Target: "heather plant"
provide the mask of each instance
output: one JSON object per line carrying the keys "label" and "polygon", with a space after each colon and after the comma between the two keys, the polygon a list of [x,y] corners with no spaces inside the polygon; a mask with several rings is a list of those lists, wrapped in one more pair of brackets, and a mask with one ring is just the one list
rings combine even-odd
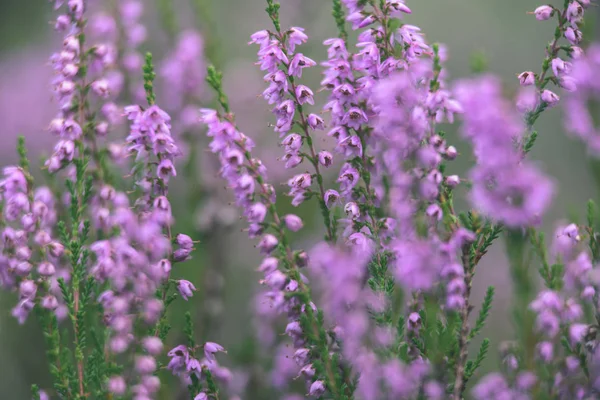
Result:
{"label": "heather plant", "polygon": [[[598,208],[590,199],[582,220],[562,220],[550,238],[541,227],[557,189],[555,181],[529,156],[537,141],[547,139],[535,125],[544,112],[564,102],[565,131],[584,142],[592,156],[599,155],[597,103],[600,99],[600,45],[584,43],[581,31],[590,0],[563,0],[534,9],[532,19],[556,26],[539,67],[519,73],[514,82],[504,82],[481,67],[470,77],[452,81],[445,66],[450,48],[427,40],[420,28],[410,24],[411,7],[403,0],[332,0],[332,21],[338,36],[321,39],[328,57],[318,61],[302,53],[311,33],[299,26],[284,27],[276,0],[265,0],[264,29],[249,34],[266,87],[260,95],[273,115],[262,125],[279,155],[273,168],[259,158],[254,134],[245,134],[226,93],[214,25],[204,17],[211,2],[193,1],[197,29],[181,29],[172,1],[158,0],[156,7],[168,49],[160,63],[143,51],[148,33],[141,19],[147,5],[139,0],[108,1],[56,0],[54,28],[64,40],[50,57],[52,95],[58,111],[47,128],[57,143],[37,171],[28,158],[26,137],[17,141],[18,164],[5,167],[0,185],[1,228],[0,285],[14,294],[11,314],[21,324],[35,318],[44,336],[51,387],[32,386],[33,399],[234,399],[251,398],[376,400],[381,399],[600,399],[600,354],[596,335],[600,326]],[[223,311],[224,256],[243,247],[223,235],[238,218],[262,259],[256,268],[259,284],[247,340],[228,352],[216,332],[228,317]],[[489,286],[480,305],[471,297],[480,263],[494,244],[501,245],[508,260],[514,293],[511,306],[512,328],[502,339],[481,337],[493,309],[495,293],[507,288]],[[299,242],[299,232],[307,231],[301,210],[314,204],[320,226],[318,235]],[[188,234],[178,231],[174,208],[184,201],[196,223]],[[458,156],[473,161],[464,177],[451,171]],[[317,69],[321,72],[320,86],[311,88],[303,73]],[[292,170],[283,186],[272,177],[270,168]],[[184,268],[201,268],[197,281],[185,279]],[[193,314],[182,305],[195,297],[202,298]],[[202,250],[211,266],[199,267],[194,255]],[[491,351],[499,354],[499,363],[483,370]],[[454,145],[449,130],[458,132],[462,145]],[[187,195],[177,198],[177,180]]]}

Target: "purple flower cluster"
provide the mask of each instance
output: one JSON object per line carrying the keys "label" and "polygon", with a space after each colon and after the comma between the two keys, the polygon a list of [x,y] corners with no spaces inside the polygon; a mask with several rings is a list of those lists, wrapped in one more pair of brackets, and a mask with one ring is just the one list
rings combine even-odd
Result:
{"label": "purple flower cluster", "polygon": [[204,60],[204,42],[202,37],[197,31],[187,31],[180,34],[172,51],[165,59],[160,70],[161,76],[165,84],[165,104],[169,104],[169,109],[178,110],[181,114],[179,118],[185,127],[198,124],[197,105],[189,103],[198,102],[203,87],[206,68]]}
{"label": "purple flower cluster", "polygon": [[599,128],[592,115],[598,111],[590,108],[590,104],[597,102],[600,94],[600,86],[594,74],[597,69],[600,65],[600,47],[596,44],[590,46],[586,51],[586,55],[581,57],[574,61],[573,65],[566,63],[570,70],[570,75],[575,81],[577,86],[577,90],[569,94],[564,102],[565,112],[565,126],[568,132],[585,142],[588,147],[588,151],[596,157],[600,152],[600,134]]}
{"label": "purple flower cluster", "polygon": [[[382,312],[386,307],[386,299],[380,294],[375,293],[363,285],[366,264],[369,260],[368,253],[358,253],[344,249],[337,249],[321,243],[311,253],[311,270],[321,283],[323,294],[321,299],[325,313],[335,325],[332,330],[345,360],[352,365],[354,373],[360,376],[355,394],[357,398],[374,399],[413,398],[422,388],[430,399],[442,399],[443,388],[436,382],[428,378],[431,371],[426,361],[420,358],[407,365],[396,359],[386,360],[379,357],[379,350],[393,348],[395,339],[393,329],[387,326],[374,326],[369,322],[371,312]],[[310,361],[298,356],[298,350],[293,357],[302,366],[301,373],[314,372],[311,364],[305,364]]]}
{"label": "purple flower cluster", "polygon": [[69,271],[61,267],[61,257],[64,252],[64,246],[58,241],[52,238],[52,230],[57,218],[54,197],[48,188],[41,187],[34,191],[32,187],[29,172],[19,167],[10,166],[4,168],[4,178],[0,183],[3,205],[3,218],[6,223],[2,230],[2,254],[0,258],[0,283],[6,290],[18,290],[20,300],[11,313],[20,323],[24,323],[35,304],[56,312],[56,315],[62,319],[67,315],[64,305],[59,302],[61,295],[57,282],[57,278],[69,279]]}
{"label": "purple flower cluster", "polygon": [[[264,274],[264,279],[260,282],[269,288],[263,297],[274,313],[287,315],[288,322],[284,332],[292,339],[297,354],[303,354],[304,365],[308,365],[310,359],[320,359],[320,365],[331,373],[331,357],[322,338],[313,338],[304,331],[308,329],[317,329],[315,316],[317,309],[310,299],[307,279],[298,269],[305,266],[308,260],[305,251],[292,251],[287,243],[286,229],[296,231],[302,228],[302,220],[294,215],[278,216],[275,205],[275,192],[272,186],[266,182],[266,169],[260,160],[251,157],[251,151],[254,146],[252,140],[238,130],[231,120],[232,116],[221,117],[215,110],[202,110],[203,121],[208,127],[208,136],[212,138],[210,149],[219,155],[221,166],[221,174],[235,194],[236,203],[242,210],[249,225],[248,233],[251,238],[259,238],[258,248],[265,258],[258,269]],[[335,382],[323,382],[322,378],[328,379],[309,369],[304,371],[310,396],[317,396],[323,393],[328,385],[330,391],[335,391]],[[273,233],[266,232],[269,227],[273,229]],[[271,223],[266,222],[268,216],[272,219]]]}
{"label": "purple flower cluster", "polygon": [[[85,16],[87,4],[81,0],[67,1],[65,13],[58,16],[55,25],[57,31],[64,33],[62,50],[51,55],[50,62],[56,74],[52,82],[54,94],[60,109],[59,114],[52,120],[48,129],[53,134],[59,137],[53,153],[45,164],[49,172],[53,173],[71,164],[75,157],[81,156],[78,144],[87,141],[94,154],[94,162],[99,163],[97,138],[106,136],[113,125],[117,125],[122,121],[121,109],[114,103],[124,86],[124,77],[117,67],[117,25],[113,17],[102,13],[94,15],[88,26]],[[85,36],[89,29],[95,45],[88,46]],[[104,118],[96,121],[95,114]],[[56,2],[59,9],[62,2]],[[95,109],[101,111],[96,114]]]}
{"label": "purple flower cluster", "polygon": [[[293,199],[291,205],[298,206],[313,193],[311,188],[314,179],[319,187],[318,198],[324,198],[325,190],[322,182],[321,167],[329,168],[333,162],[333,156],[327,151],[318,152],[314,145],[313,134],[325,128],[325,122],[318,114],[304,112],[305,104],[314,105],[314,93],[309,87],[297,83],[296,78],[301,78],[303,69],[316,66],[316,62],[301,53],[295,53],[296,47],[306,42],[309,38],[301,27],[292,27],[283,33],[278,29],[275,33],[264,30],[254,33],[251,37],[251,43],[259,44],[258,61],[260,68],[268,73],[263,78],[270,86],[261,94],[274,107],[272,111],[276,117],[275,130],[284,138],[281,144],[286,152],[282,159],[285,163],[285,168],[296,168],[306,157],[313,166],[315,174],[305,173],[299,174],[288,180],[289,194]],[[328,239],[334,238],[327,215],[326,224]],[[289,133],[297,125],[301,133]]]}
{"label": "purple flower cluster", "polygon": [[[226,352],[222,346],[213,342],[206,342],[203,346],[203,350],[204,358],[199,360],[195,358],[196,348],[191,349],[183,345],[177,346],[167,353],[170,360],[167,367],[173,374],[179,376],[185,385],[192,385],[192,376],[201,381],[205,376],[207,370],[220,381],[227,385],[231,379],[231,372],[226,368],[219,365],[216,360],[215,354],[219,352]],[[207,399],[207,393],[201,392],[193,399]]]}
{"label": "purple flower cluster", "polygon": [[525,126],[519,121],[518,115],[512,111],[510,104],[502,98],[500,82],[493,77],[485,76],[474,80],[460,82],[456,88],[456,96],[463,104],[465,110],[462,131],[463,136],[473,143],[473,150],[477,160],[477,165],[471,172],[473,187],[471,194],[471,200],[478,210],[510,227],[526,226],[538,223],[544,212],[548,209],[554,191],[552,181],[544,175],[531,163],[523,159],[523,153],[516,148],[515,143],[524,141]]}
{"label": "purple flower cluster", "polygon": [[[556,16],[558,24],[553,40],[548,46],[541,73],[537,74],[532,71],[524,71],[518,75],[519,83],[524,87],[518,106],[521,111],[528,113],[526,120],[529,126],[533,124],[541,112],[546,108],[556,105],[560,100],[559,96],[547,88],[549,83],[553,83],[568,92],[577,91],[577,79],[572,73],[572,63],[560,57],[561,51],[569,58],[577,61],[584,53],[583,49],[579,46],[583,38],[582,33],[579,29],[583,21],[585,10],[591,4],[589,0],[566,0],[562,10],[552,5],[544,5],[537,8],[533,13],[538,21],[546,21]],[[560,45],[559,40],[565,38],[567,45]],[[548,76],[551,69],[553,76]]]}
{"label": "purple flower cluster", "polygon": [[[141,177],[136,183],[142,193],[137,202],[138,206],[148,206],[154,202],[154,204],[168,194],[168,187],[169,179],[177,175],[174,159],[182,154],[171,135],[171,117],[164,111],[156,105],[152,105],[144,110],[139,106],[133,105],[125,108],[126,115],[131,122],[130,132],[126,139],[128,147],[127,152],[135,156],[136,161],[141,169]],[[153,155],[157,162],[151,161]],[[172,223],[165,220],[166,223]]]}
{"label": "purple flower cluster", "polygon": [[118,40],[120,44],[119,48],[122,53],[118,57],[119,65],[125,76],[126,85],[129,93],[130,98],[136,102],[142,102],[145,95],[140,73],[143,63],[143,57],[138,48],[146,41],[147,35],[147,30],[141,20],[144,10],[143,2],[136,0],[128,0],[119,2],[118,12],[115,17],[121,27],[121,35]]}

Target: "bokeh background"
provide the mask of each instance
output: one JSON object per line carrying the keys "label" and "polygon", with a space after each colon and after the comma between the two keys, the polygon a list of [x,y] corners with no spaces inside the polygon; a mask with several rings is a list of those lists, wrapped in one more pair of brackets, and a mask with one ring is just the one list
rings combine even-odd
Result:
{"label": "bokeh background", "polygon": [[[173,200],[179,231],[192,233],[202,241],[192,259],[173,272],[195,283],[202,290],[188,303],[177,302],[173,311],[181,315],[188,310],[195,316],[199,339],[219,342],[230,350],[227,358],[248,365],[244,373],[253,387],[242,398],[266,399],[273,395],[257,387],[271,378],[254,369],[253,364],[269,365],[254,343],[258,331],[253,313],[259,276],[255,271],[259,258],[252,244],[240,230],[242,226],[236,210],[229,207],[226,193],[213,173],[210,153],[200,149],[199,160],[190,168],[201,184],[180,182],[175,186]],[[406,21],[421,27],[430,42],[444,43],[449,49],[448,70],[452,79],[469,76],[474,60],[485,60],[489,71],[500,76],[506,84],[506,95],[514,94],[517,87],[515,75],[524,70],[539,70],[547,41],[553,36],[553,23],[537,22],[528,12],[540,5],[536,0],[407,0],[413,11]],[[26,135],[32,159],[37,160],[52,149],[54,140],[45,129],[57,110],[50,94],[51,68],[46,64],[50,54],[59,47],[61,38],[52,30],[53,11],[50,3],[43,0],[0,0],[0,165],[10,164],[16,161],[14,146],[18,134]],[[266,104],[258,95],[263,89],[262,74],[254,64],[256,48],[247,45],[249,34],[269,26],[264,0],[172,0],[177,26],[182,29],[199,29],[205,36],[214,62],[224,71],[225,87],[242,129],[259,143],[260,153],[270,170],[273,183],[285,183],[287,175],[277,162],[277,137],[267,125],[272,120]],[[544,229],[550,233],[557,220],[582,216],[587,199],[599,197],[600,177],[582,145],[566,137],[561,124],[561,108],[545,112],[537,125],[540,135],[531,156],[556,180],[558,190],[553,207],[544,224]],[[42,336],[33,317],[22,327],[9,315],[16,295],[4,293],[0,296],[0,399],[28,399],[31,383],[49,386]],[[483,334],[491,339],[495,349],[503,338],[510,338],[512,329],[510,311],[512,291],[507,263],[499,241],[478,268],[474,294],[476,305],[490,283],[495,285],[497,295],[492,316]],[[280,0],[283,26],[303,26],[311,38],[301,51],[316,60],[324,60],[326,53],[321,41],[335,34],[329,0]],[[156,60],[161,60],[169,53],[172,43],[164,29],[155,0],[143,0],[146,6],[143,19],[150,35],[141,49],[152,51]],[[316,207],[306,204],[296,210],[306,221],[308,228],[295,238],[297,247],[309,248],[322,234],[319,224],[320,215]],[[470,162],[468,147],[450,136],[465,156],[451,166],[459,174],[467,170]],[[588,10],[587,37],[600,38],[593,24],[600,7]],[[315,68],[303,79],[314,89],[318,87],[319,69]],[[202,13],[196,12],[192,2],[204,3]],[[499,358],[491,356],[485,368],[492,368]],[[104,0],[94,0],[94,7],[103,7]],[[174,317],[174,333],[181,321]],[[171,344],[178,343],[177,335],[171,335]],[[291,209],[284,199],[280,207]],[[212,99],[208,93],[203,97],[207,103]]]}

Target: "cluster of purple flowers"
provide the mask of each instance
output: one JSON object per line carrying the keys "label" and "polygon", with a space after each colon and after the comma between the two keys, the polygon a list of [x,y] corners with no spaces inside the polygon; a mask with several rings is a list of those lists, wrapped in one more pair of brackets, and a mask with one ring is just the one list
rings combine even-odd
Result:
{"label": "cluster of purple flowers", "polygon": [[564,103],[565,111],[565,126],[568,132],[585,142],[588,147],[588,151],[596,157],[599,153],[600,145],[598,140],[599,136],[598,131],[598,127],[594,120],[593,115],[598,112],[594,108],[590,109],[590,105],[597,101],[600,93],[600,88],[598,83],[594,76],[594,72],[600,64],[600,48],[596,43],[588,48],[585,55],[580,57],[574,61],[572,67],[570,63],[564,63],[570,71],[570,75],[574,80],[577,86],[577,90],[569,94],[566,98]]}
{"label": "cluster of purple flowers", "polygon": [[472,142],[478,165],[470,172],[473,183],[471,198],[479,210],[510,227],[535,224],[539,220],[550,204],[553,192],[553,183],[530,163],[524,160],[524,155],[515,146],[515,142],[524,142],[525,128],[508,102],[502,98],[500,83],[492,77],[486,76],[473,81],[459,83],[456,89],[457,96],[465,108],[464,121],[462,130],[463,136]]}
{"label": "cluster of purple flowers", "polygon": [[[294,247],[290,233],[304,231],[301,216],[281,213],[278,194],[263,162],[254,156],[255,142],[238,128],[216,68],[205,70],[203,37],[196,31],[185,31],[177,38],[160,69],[166,92],[164,109],[157,105],[151,54],[144,60],[137,49],[146,39],[140,0],[125,0],[88,18],[88,1],[56,0],[56,30],[65,34],[61,50],[52,55],[53,92],[60,110],[48,129],[60,139],[44,167],[55,177],[65,177],[65,186],[35,186],[23,142],[19,143],[20,166],[5,167],[0,185],[1,215],[0,285],[19,296],[12,313],[21,325],[35,308],[44,323],[56,393],[61,398],[111,397],[150,400],[166,388],[160,372],[170,371],[194,400],[219,400],[220,387],[236,400],[251,376],[261,385],[270,376],[269,390],[295,400],[293,381],[301,377],[306,395],[324,399],[464,399],[468,388],[475,399],[595,399],[600,391],[600,352],[597,345],[600,248],[594,204],[589,205],[586,224],[561,223],[549,248],[537,229],[550,205],[556,186],[527,155],[539,134],[532,129],[540,114],[560,101],[549,85],[565,90],[566,128],[598,154],[598,129],[589,106],[600,94],[594,71],[600,67],[600,47],[592,45],[584,53],[580,28],[590,0],[565,0],[562,8],[543,4],[532,13],[538,21],[558,19],[554,38],[548,45],[540,74],[528,70],[518,75],[520,88],[514,100],[505,99],[502,81],[488,73],[450,85],[445,67],[447,48],[427,42],[420,28],[403,21],[412,11],[403,0],[334,0],[333,13],[340,35],[323,41],[327,51],[319,91],[300,83],[304,70],[319,64],[297,50],[310,39],[303,27],[280,28],[279,3],[267,0],[267,13],[275,28],[252,33],[250,44],[258,45],[258,64],[268,86],[261,95],[270,104],[286,170],[308,161],[313,168],[289,177],[287,195],[295,208],[316,197],[323,219],[326,237],[308,252]],[[203,287],[185,279],[175,279],[179,264],[191,260],[197,242],[186,234],[177,233],[169,189],[183,155],[178,130],[189,146],[188,166],[195,167],[197,122],[204,124],[220,173],[262,257],[255,323],[260,350],[251,368],[240,372],[217,363],[216,353],[227,353],[222,345],[208,340],[196,345],[191,314],[186,315],[186,342],[170,348],[168,308],[178,298],[188,301]],[[489,289],[475,322],[471,295],[477,264],[503,233],[517,290],[515,303],[518,341],[500,345],[501,368],[473,383],[490,345],[485,339],[475,358],[470,352],[471,342],[480,334],[489,315],[494,291]],[[475,163],[465,178],[449,171],[459,154],[441,128],[460,119],[459,135],[470,144]],[[216,92],[219,109],[200,108],[205,80]],[[105,155],[129,167],[120,188]],[[102,140],[124,120],[130,122],[127,136],[110,143]],[[458,213],[453,200],[465,190],[472,209]],[[539,263],[542,288],[529,281],[528,264]],[[257,362],[264,353],[274,355],[270,375]],[[333,137],[332,153],[314,145]],[[61,349],[67,337],[73,336],[73,355]],[[356,33],[355,45],[344,29],[347,22]],[[93,332],[95,350],[87,347],[87,333]],[[97,302],[99,318],[85,314]],[[322,107],[317,102],[320,91],[328,95]],[[36,390],[35,398],[46,399],[49,394]],[[326,169],[338,171],[329,183]],[[56,333],[70,323],[68,334]]]}
{"label": "cluster of purple flowers", "polygon": [[169,104],[169,109],[178,110],[178,119],[184,128],[198,125],[198,117],[197,104],[200,99],[204,82],[206,67],[204,60],[204,42],[202,37],[198,32],[191,30],[180,33],[173,50],[165,59],[160,70],[161,77],[164,81],[166,95],[165,104]]}
{"label": "cluster of purple flowers", "polygon": [[[69,271],[62,267],[61,257],[64,252],[64,246],[52,237],[51,229],[56,222],[57,217],[54,198],[50,190],[43,186],[34,191],[32,187],[29,172],[19,167],[4,167],[4,178],[0,183],[3,198],[4,210],[3,218],[7,225],[2,230],[2,249],[0,278],[2,287],[8,290],[19,289],[19,302],[11,313],[22,325],[36,303],[49,310],[55,311],[57,316],[62,320],[66,315],[65,305],[59,303],[60,293],[56,278],[68,279]],[[39,257],[39,262],[35,268],[33,259]]]}
{"label": "cluster of purple flowers", "polygon": [[[143,4],[129,0],[119,5],[116,16],[99,13],[88,24],[86,15],[88,4],[81,0],[68,0],[65,6],[65,14],[57,16],[55,28],[65,34],[62,49],[51,56],[51,64],[56,74],[52,87],[61,112],[50,124],[50,132],[60,137],[54,153],[46,162],[47,171],[54,174],[66,168],[68,193],[58,203],[52,190],[44,186],[35,189],[23,143],[20,143],[21,166],[6,167],[0,186],[2,197],[2,255],[0,259],[0,282],[3,288],[19,291],[19,302],[11,313],[22,325],[34,307],[49,311],[60,322],[69,316],[73,326],[75,353],[76,388],[62,387],[69,393],[74,389],[82,399],[89,384],[85,363],[92,363],[94,357],[84,351],[86,328],[82,319],[91,297],[95,295],[104,312],[97,322],[107,330],[99,335],[107,338],[103,370],[108,372],[112,357],[131,355],[131,370],[121,374],[122,368],[112,369],[113,377],[108,377],[94,390],[120,396],[130,395],[139,400],[155,398],[162,384],[156,373],[160,364],[157,358],[163,354],[164,324],[168,298],[175,296],[175,290],[186,300],[193,295],[194,286],[190,281],[169,279],[172,265],[190,259],[196,242],[185,234],[171,235],[174,220],[168,196],[169,178],[176,175],[174,161],[181,153],[171,134],[170,116],[156,105],[125,107],[125,114],[132,124],[121,155],[135,155],[132,174],[137,179],[133,202],[127,192],[117,190],[110,183],[102,156],[112,151],[95,140],[105,135],[122,119],[122,109],[115,104],[126,79],[119,69],[122,62],[125,72],[141,72],[141,56],[134,50],[145,38],[145,28],[139,22]],[[215,363],[214,353],[225,349],[212,341],[203,345],[208,363]],[[227,380],[230,374],[227,369],[210,367],[215,376]],[[146,96],[153,100],[152,86],[153,72],[148,72]],[[89,30],[100,43],[89,47],[85,38]],[[120,34],[126,35],[126,47],[117,44]],[[60,377],[60,365],[54,367],[54,375]],[[56,1],[56,10],[63,8],[63,1]],[[51,331],[45,334],[51,338],[58,333]],[[48,398],[46,392],[39,392],[40,398]],[[196,398],[208,398],[202,391]],[[108,121],[96,121],[102,115]],[[89,241],[91,227],[95,233]],[[177,288],[169,292],[172,282]]]}
{"label": "cluster of purple flowers", "polygon": [[[174,158],[182,154],[171,135],[171,117],[164,111],[156,105],[152,105],[144,110],[140,106],[134,105],[125,108],[127,118],[132,121],[130,132],[126,139],[128,145],[127,152],[135,156],[136,161],[142,170],[141,177],[136,183],[143,195],[138,199],[138,204],[149,206],[152,202],[156,203],[160,198],[155,196],[166,196],[168,192],[168,185],[170,177],[178,175],[174,164]],[[153,155],[158,162],[150,161]],[[152,168],[153,164],[157,164],[154,172]]]}
{"label": "cluster of purple flowers", "polygon": [[[251,37],[251,43],[259,44],[258,61],[260,69],[267,72],[263,79],[270,85],[262,94],[269,104],[275,105],[272,111],[276,117],[275,130],[284,138],[281,143],[285,150],[285,155],[281,158],[285,163],[285,168],[296,168],[306,157],[313,166],[316,174],[306,173],[299,174],[288,180],[289,192],[294,206],[300,205],[312,192],[313,177],[317,182],[319,189],[318,197],[323,198],[325,194],[320,168],[332,166],[333,156],[327,151],[318,152],[314,145],[312,135],[325,128],[325,123],[322,117],[313,113],[306,113],[303,106],[307,104],[314,105],[314,93],[309,87],[296,83],[296,78],[301,78],[303,69],[316,66],[316,62],[299,52],[295,52],[296,47],[306,42],[308,38],[303,28],[293,27],[282,33],[279,29],[275,33],[265,30],[254,33]],[[300,130],[300,134],[290,132],[296,124]],[[328,234],[331,237],[331,231],[327,220]]]}
{"label": "cluster of purple flowers", "polygon": [[[101,43],[102,47],[106,49],[111,61],[110,70],[105,74],[110,88],[111,98],[116,99],[120,94],[124,97],[131,97],[131,100],[142,101],[145,95],[141,80],[141,71],[143,63],[143,56],[138,49],[142,43],[146,42],[147,34],[146,27],[140,22],[144,9],[142,2],[135,0],[123,1],[109,10],[96,12],[91,16],[89,24],[89,31],[93,39]],[[103,107],[103,113],[114,125],[121,120],[122,114],[114,103],[109,103]]]}
{"label": "cluster of purple flowers", "polygon": [[[237,204],[243,211],[244,216],[249,225],[248,233],[251,238],[259,238],[258,248],[265,258],[258,269],[264,274],[263,284],[269,289],[261,298],[268,303],[273,313],[288,315],[288,322],[284,332],[292,338],[297,354],[302,353],[304,361],[319,356],[319,345],[328,345],[321,343],[312,343],[305,329],[315,328],[317,307],[311,302],[307,286],[308,280],[299,270],[309,262],[306,253],[302,251],[291,251],[285,230],[298,231],[303,227],[302,219],[292,214],[281,216],[277,213],[275,205],[276,196],[273,187],[267,183],[266,169],[260,160],[252,158],[251,151],[254,146],[253,141],[237,129],[231,120],[232,116],[221,117],[215,110],[202,110],[203,122],[208,126],[208,136],[212,138],[210,146],[212,151],[218,154],[221,165],[221,174],[235,194]],[[308,382],[310,395],[319,395],[324,393],[326,386],[310,369],[304,375]],[[325,352],[325,359],[320,361],[327,365],[331,363],[330,355]],[[267,233],[267,228],[272,228],[275,232]],[[269,224],[267,217],[272,220]]]}

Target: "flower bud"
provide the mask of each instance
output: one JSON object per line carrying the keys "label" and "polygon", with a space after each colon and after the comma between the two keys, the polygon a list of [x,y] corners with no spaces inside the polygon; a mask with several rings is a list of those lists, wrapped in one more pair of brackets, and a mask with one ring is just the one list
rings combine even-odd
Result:
{"label": "flower bud", "polygon": [[547,5],[543,5],[537,8],[536,8],[534,12],[536,19],[540,21],[544,21],[550,19],[554,14],[554,8],[551,6]]}
{"label": "flower bud", "polygon": [[303,227],[303,223],[300,217],[297,216],[292,214],[289,214],[285,216],[284,215],[283,220],[286,226],[290,231],[295,232],[299,231]]}
{"label": "flower bud", "polygon": [[558,103],[560,99],[558,95],[549,90],[543,90],[541,94],[541,99],[548,104],[549,107],[551,107]]}
{"label": "flower bud", "polygon": [[518,77],[520,85],[525,86],[527,86],[535,84],[535,75],[533,72],[529,71],[525,71],[518,75]]}

